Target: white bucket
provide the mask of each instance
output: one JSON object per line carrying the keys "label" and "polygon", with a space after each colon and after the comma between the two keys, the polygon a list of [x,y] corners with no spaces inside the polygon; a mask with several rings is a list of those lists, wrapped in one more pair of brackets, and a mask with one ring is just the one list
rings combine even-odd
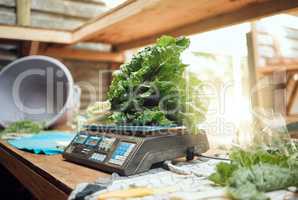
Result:
{"label": "white bucket", "polygon": [[11,123],[21,120],[30,120],[35,122],[42,123],[47,127],[58,124],[71,106],[73,94],[73,79],[68,69],[59,61],[53,58],[42,56],[28,56],[15,61],[6,66],[0,73],[0,125],[6,127]]}

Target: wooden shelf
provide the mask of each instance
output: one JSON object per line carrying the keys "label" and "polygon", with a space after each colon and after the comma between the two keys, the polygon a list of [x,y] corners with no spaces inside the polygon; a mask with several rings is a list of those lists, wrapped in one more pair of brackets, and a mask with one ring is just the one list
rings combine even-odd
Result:
{"label": "wooden shelf", "polygon": [[57,58],[82,60],[91,61],[110,62],[115,63],[122,63],[125,61],[125,57],[122,53],[112,52],[102,52],[90,50],[83,50],[77,49],[65,48],[49,47],[44,51],[40,51],[39,54],[40,54]]}
{"label": "wooden shelf", "polygon": [[38,28],[26,27],[18,26],[0,25],[0,39],[22,40],[35,41],[45,42],[56,43],[68,44],[72,43],[72,33],[67,31],[55,30],[51,30]]}
{"label": "wooden shelf", "polygon": [[218,28],[243,22],[270,15],[293,8],[298,7],[298,1],[288,0],[244,0],[240,1],[222,0],[186,0],[182,1],[164,0],[156,0],[152,1],[144,0],[130,0],[119,7],[95,19],[74,32],[73,39],[75,42],[85,40],[97,41],[114,44],[119,50],[132,48],[154,42],[156,38],[164,34],[169,34],[175,36],[192,34],[207,31]]}
{"label": "wooden shelf", "polygon": [[92,41],[113,44],[116,48],[120,50],[132,48],[152,43],[158,37],[164,34],[174,35],[172,36],[187,35],[207,31],[226,26],[244,22],[262,17],[267,16],[298,7],[298,1],[288,0],[241,0],[236,1],[226,0],[186,0],[182,1],[166,0],[128,0],[123,4],[102,15],[99,16],[77,29],[71,32],[50,30],[41,30],[39,35],[39,31],[33,28],[28,28],[10,27],[15,30],[4,29],[0,25],[0,38],[16,39],[23,40],[32,40],[46,42],[52,42],[70,44],[86,41]]}

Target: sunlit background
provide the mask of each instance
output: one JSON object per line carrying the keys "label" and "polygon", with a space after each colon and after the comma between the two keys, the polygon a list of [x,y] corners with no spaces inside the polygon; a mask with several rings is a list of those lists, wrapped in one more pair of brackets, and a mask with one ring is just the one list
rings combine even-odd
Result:
{"label": "sunlit background", "polygon": [[[218,147],[227,148],[234,144],[242,144],[249,143],[251,139],[251,133],[253,124],[252,119],[249,88],[248,65],[247,61],[248,57],[247,46],[247,33],[251,31],[252,24],[247,23],[200,34],[190,36],[191,42],[190,48],[186,50],[182,57],[183,61],[189,65],[189,70],[197,74],[198,77],[208,83],[209,93],[211,99],[206,121],[199,125],[207,131],[211,144]],[[285,56],[292,57],[298,56],[291,54],[290,47],[294,45],[286,39],[284,26],[286,25],[294,28],[298,28],[298,18],[291,15],[284,14],[262,19],[256,23],[258,27],[262,27],[262,29],[269,30],[280,44],[280,53]]]}

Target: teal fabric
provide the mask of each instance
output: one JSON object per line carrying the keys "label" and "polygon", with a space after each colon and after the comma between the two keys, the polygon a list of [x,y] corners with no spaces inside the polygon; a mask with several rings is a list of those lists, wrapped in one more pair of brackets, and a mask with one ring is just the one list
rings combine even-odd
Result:
{"label": "teal fabric", "polygon": [[54,131],[46,131],[38,134],[27,137],[21,137],[13,140],[9,140],[8,143],[16,148],[23,150],[32,152],[36,154],[41,154],[52,155],[59,154],[63,153],[63,149],[57,147],[57,145],[58,147],[60,142],[69,144],[74,137],[76,135],[68,132]]}

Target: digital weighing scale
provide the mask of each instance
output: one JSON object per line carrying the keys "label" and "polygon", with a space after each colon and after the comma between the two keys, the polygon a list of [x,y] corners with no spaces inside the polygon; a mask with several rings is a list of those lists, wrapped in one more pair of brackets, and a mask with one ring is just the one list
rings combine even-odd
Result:
{"label": "digital weighing scale", "polygon": [[202,133],[195,135],[188,134],[185,128],[179,127],[167,127],[145,126],[86,126],[84,130],[78,133],[73,140],[65,150],[63,156],[66,160],[85,165],[108,172],[116,172],[121,175],[131,175],[147,171],[155,164],[160,163],[166,160],[172,160],[178,158],[185,157],[189,160],[193,159],[195,153],[203,153],[209,149],[206,133]]}

